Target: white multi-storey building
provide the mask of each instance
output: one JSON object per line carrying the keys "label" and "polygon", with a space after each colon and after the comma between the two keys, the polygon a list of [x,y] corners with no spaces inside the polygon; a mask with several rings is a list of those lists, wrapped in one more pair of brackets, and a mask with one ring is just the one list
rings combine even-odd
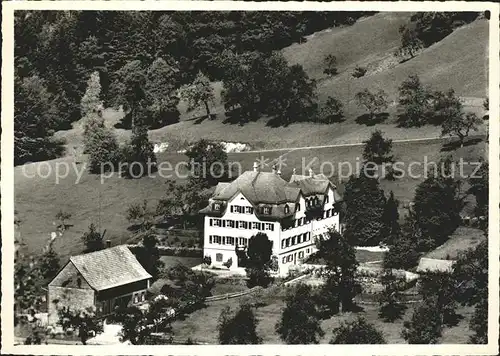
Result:
{"label": "white multi-storey building", "polygon": [[308,176],[293,174],[288,182],[283,179],[279,171],[261,172],[255,163],[253,171],[246,171],[231,183],[219,183],[209,201],[209,205],[199,212],[204,213],[204,255],[210,257],[213,265],[221,266],[231,259],[232,261],[230,269],[238,267],[239,258],[246,250],[250,238],[260,232],[265,233],[272,242],[273,259],[277,262],[280,274],[286,274],[290,265],[298,263],[316,250],[315,239],[331,228],[339,230],[339,221],[338,204],[341,198],[328,178],[321,174],[315,175],[310,169]]}

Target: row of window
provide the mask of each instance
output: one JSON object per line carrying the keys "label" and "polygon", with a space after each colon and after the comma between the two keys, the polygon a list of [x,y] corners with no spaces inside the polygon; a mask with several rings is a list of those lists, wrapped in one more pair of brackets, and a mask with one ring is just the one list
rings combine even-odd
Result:
{"label": "row of window", "polygon": [[[282,259],[282,264],[293,262],[294,262],[294,258],[303,259],[305,255],[304,252],[304,251],[299,251],[298,253],[296,252],[287,256],[284,256]],[[311,250],[308,247],[305,252],[307,254],[309,254]]]}
{"label": "row of window", "polygon": [[253,214],[254,210],[254,208],[253,207],[243,206],[231,205],[230,208],[230,212],[233,213],[249,214]]}
{"label": "row of window", "polygon": [[244,221],[240,221],[221,219],[212,218],[208,221],[210,226],[221,227],[235,228],[242,229],[253,229],[265,231],[274,231],[274,227],[273,223],[250,222]]}
{"label": "row of window", "polygon": [[230,245],[235,246],[236,243],[239,246],[247,246],[248,244],[248,239],[243,237],[235,238],[236,237],[226,236],[210,235],[209,238],[209,244]]}
{"label": "row of window", "polygon": [[310,241],[311,239],[311,232],[307,232],[302,234],[290,237],[281,241],[281,247],[282,249],[299,244],[303,242]]}
{"label": "row of window", "polygon": [[[282,226],[282,230],[285,230],[293,228],[304,225],[310,223],[311,220],[306,218],[307,217],[301,217],[303,218],[296,219],[293,224],[287,228]],[[333,209],[324,210],[323,215],[320,219],[325,219],[339,214],[332,208]]]}

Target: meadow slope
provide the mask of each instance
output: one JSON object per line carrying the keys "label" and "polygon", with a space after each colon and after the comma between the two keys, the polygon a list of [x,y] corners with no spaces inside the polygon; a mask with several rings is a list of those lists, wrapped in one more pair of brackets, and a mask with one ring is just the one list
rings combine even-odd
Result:
{"label": "meadow slope", "polygon": [[[393,53],[400,43],[399,26],[409,21],[410,13],[380,13],[373,16],[362,18],[352,26],[327,29],[308,36],[307,41],[284,48],[283,53],[290,64],[301,64],[309,75],[318,82],[318,97],[321,105],[329,96],[336,96],[344,103],[345,122],[328,125],[309,123],[296,123],[286,127],[273,128],[266,125],[268,119],[264,117],[244,125],[228,123],[221,102],[222,83],[215,82],[216,101],[214,112],[218,115],[215,120],[198,119],[203,114],[202,110],[186,113],[186,103],[180,102],[181,122],[150,131],[150,138],[154,143],[169,142],[172,149],[177,149],[201,138],[248,143],[255,149],[291,147],[360,142],[368,137],[373,130],[380,129],[389,137],[399,139],[440,136],[440,129],[433,126],[427,126],[416,129],[397,128],[394,123],[396,110],[397,88],[410,74],[418,74],[423,82],[437,90],[454,89],[464,100],[466,110],[483,113],[482,104],[487,92],[487,81],[488,21],[483,19],[457,29],[441,41],[424,50],[414,58],[404,63],[398,63]],[[373,90],[382,89],[388,93],[391,104],[388,110],[390,116],[385,122],[372,126],[356,123],[356,118],[364,112],[354,100],[355,93],[366,88]],[[73,147],[81,146],[81,124],[75,123],[75,129],[58,132],[56,136],[68,139],[69,154],[73,153]],[[323,59],[328,53],[337,56],[339,74],[331,79],[323,74]],[[350,76],[357,64],[369,70],[364,77],[356,79]],[[107,119],[110,125],[117,123],[123,113],[108,110]],[[116,129],[121,142],[130,137],[130,131]]]}

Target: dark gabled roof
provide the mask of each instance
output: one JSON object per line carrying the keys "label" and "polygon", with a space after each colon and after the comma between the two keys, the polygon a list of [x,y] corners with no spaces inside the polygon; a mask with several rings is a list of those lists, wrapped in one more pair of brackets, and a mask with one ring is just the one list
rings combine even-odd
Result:
{"label": "dark gabled roof", "polygon": [[[241,193],[256,209],[256,213],[260,219],[268,219],[283,218],[295,214],[295,204],[301,194],[305,197],[316,195],[323,202],[323,194],[326,193],[329,186],[333,188],[335,202],[341,201],[341,197],[336,190],[336,188],[327,177],[322,174],[314,175],[311,171],[309,176],[299,175],[293,174],[289,182],[282,179],[280,175],[274,172],[247,171],[230,183],[219,183],[216,187],[208,206],[200,210],[200,213],[216,216],[223,216],[227,207],[227,201],[231,200],[236,194]],[[272,207],[271,214],[263,214],[260,209],[266,206]],[[213,210],[211,204],[217,202],[221,204],[221,209],[218,211]],[[288,205],[289,212],[285,213],[285,206]]]}
{"label": "dark gabled roof", "polygon": [[306,177],[301,179],[296,179],[292,180],[287,184],[291,187],[299,188],[302,192],[304,196],[308,196],[318,194],[324,194],[327,190],[328,186],[332,184],[327,177],[322,174],[316,175]]}
{"label": "dark gabled roof", "polygon": [[237,178],[231,183],[222,185],[217,187],[212,199],[225,201],[229,200],[236,194],[240,192],[251,202],[256,205],[259,204],[277,204],[296,201],[300,193],[300,189],[295,187],[289,187],[284,179],[275,173],[270,172],[250,171],[246,171]]}
{"label": "dark gabled roof", "polygon": [[123,245],[117,246],[94,252],[76,256],[72,256],[70,260],[83,277],[92,288],[98,291],[107,289],[139,281],[151,278],[152,277],[142,266],[127,246]]}

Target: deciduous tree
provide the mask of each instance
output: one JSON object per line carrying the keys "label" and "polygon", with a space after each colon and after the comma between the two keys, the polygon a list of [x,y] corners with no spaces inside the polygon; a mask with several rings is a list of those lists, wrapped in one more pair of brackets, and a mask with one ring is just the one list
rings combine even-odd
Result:
{"label": "deciduous tree", "polygon": [[288,294],[285,300],[286,304],[281,316],[276,325],[276,331],[284,342],[288,344],[317,344],[324,335],[313,298],[311,287],[300,283],[293,291]]}
{"label": "deciduous tree", "polygon": [[63,306],[59,311],[59,319],[58,323],[62,326],[63,330],[71,328],[78,331],[78,335],[83,345],[85,345],[88,339],[98,334],[103,332],[103,321],[97,318],[94,311],[90,308],[83,310],[74,310]]}
{"label": "deciduous tree", "polygon": [[418,127],[427,123],[429,117],[432,117],[432,93],[421,83],[420,78],[416,75],[411,75],[404,81],[403,81],[399,88],[399,99],[398,108],[399,112],[398,119],[400,125],[404,127]]}
{"label": "deciduous tree", "polygon": [[329,96],[325,104],[321,108],[319,114],[319,118],[320,122],[331,124],[330,123],[341,121],[344,116],[343,105],[341,101],[334,97]]}
{"label": "deciduous tree", "polygon": [[185,87],[181,90],[180,94],[183,99],[188,102],[188,111],[191,111],[203,105],[206,111],[207,117],[209,118],[211,117],[210,106],[214,104],[215,98],[214,90],[212,86],[208,77],[201,72],[199,72],[191,85]]}
{"label": "deciduous tree", "polygon": [[232,312],[229,306],[225,307],[221,312],[218,322],[218,339],[220,344],[259,344],[263,341],[258,335],[256,329],[258,321],[251,307],[246,304],[242,304],[236,312]]}
{"label": "deciduous tree", "polygon": [[388,107],[387,94],[381,89],[375,93],[373,93],[367,89],[363,89],[365,90],[356,93],[355,98],[360,106],[365,107],[369,114],[369,118],[372,119],[378,114]]}
{"label": "deciduous tree", "polygon": [[332,76],[338,74],[337,63],[337,59],[335,55],[329,54],[324,58],[324,62],[325,68],[323,72],[323,73],[329,75],[327,76]]}
{"label": "deciduous tree", "polygon": [[396,55],[402,58],[403,60],[410,56],[410,59],[414,58],[418,51],[423,48],[423,43],[418,37],[418,35],[414,28],[409,26],[403,25],[399,27],[399,32],[401,36],[401,43],[400,47],[396,50]]}
{"label": "deciduous tree", "polygon": [[355,320],[350,322],[343,322],[340,326],[333,329],[333,335],[330,344],[385,344],[386,342],[382,333],[376,329],[374,325],[369,323],[363,317],[359,317]]}
{"label": "deciduous tree", "polygon": [[221,144],[216,142],[212,142],[204,139],[201,139],[188,149],[186,155],[189,160],[188,168],[192,171],[189,179],[200,185],[200,187],[208,187],[216,185],[219,181],[224,180],[231,175],[230,174],[227,159],[227,154]]}
{"label": "deciduous tree", "polygon": [[463,147],[465,139],[469,136],[470,131],[477,130],[482,120],[474,113],[460,113],[462,114],[448,116],[442,123],[442,135],[455,135],[459,138],[460,147]]}

